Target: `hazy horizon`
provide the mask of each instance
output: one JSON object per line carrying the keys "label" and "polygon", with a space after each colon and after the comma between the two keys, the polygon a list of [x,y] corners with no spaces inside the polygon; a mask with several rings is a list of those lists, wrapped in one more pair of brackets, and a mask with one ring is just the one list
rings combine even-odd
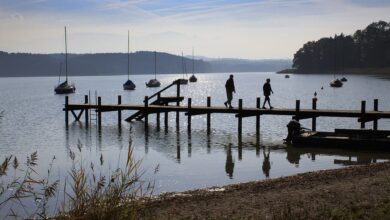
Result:
{"label": "hazy horizon", "polygon": [[363,29],[371,23],[379,20],[390,21],[390,2],[385,0],[376,0],[372,1],[354,0],[323,1],[319,0],[246,0],[242,1],[228,0],[197,1],[159,0],[69,0],[65,2],[58,0],[2,0],[0,4],[0,50],[12,53],[16,52],[29,53],[64,53],[64,25],[68,30],[68,53],[123,53],[127,51],[127,30],[130,30],[131,51],[156,51],[179,55],[183,52],[189,56],[194,48],[195,54],[212,58],[232,58],[258,60],[263,59],[292,59],[293,55],[304,43],[341,33],[352,34],[359,29]]}

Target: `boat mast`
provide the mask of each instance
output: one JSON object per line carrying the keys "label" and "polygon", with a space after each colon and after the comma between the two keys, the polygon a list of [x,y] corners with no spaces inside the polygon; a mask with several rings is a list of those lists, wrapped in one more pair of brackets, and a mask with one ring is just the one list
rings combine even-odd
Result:
{"label": "boat mast", "polygon": [[129,49],[130,45],[129,34],[129,29],[128,32],[128,45],[127,58],[127,62],[128,60],[127,65],[127,71],[128,79],[129,81],[130,66],[130,58]]}
{"label": "boat mast", "polygon": [[185,69],[184,64],[184,60],[183,51],[182,54],[182,66],[183,78],[184,80],[184,75]]}
{"label": "boat mast", "polygon": [[66,25],[65,28],[65,67],[66,79],[66,83],[68,79],[68,66],[67,68],[68,61],[67,63],[68,59],[67,46],[67,36]]}
{"label": "boat mast", "polygon": [[155,80],[156,78],[156,51],[154,51],[154,66]]}
{"label": "boat mast", "polygon": [[194,48],[192,48],[192,72],[194,76]]}

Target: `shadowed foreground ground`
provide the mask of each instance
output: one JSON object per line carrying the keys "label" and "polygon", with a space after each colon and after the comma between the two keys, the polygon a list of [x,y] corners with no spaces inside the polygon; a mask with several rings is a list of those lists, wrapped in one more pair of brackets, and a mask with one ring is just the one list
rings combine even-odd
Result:
{"label": "shadowed foreground ground", "polygon": [[178,195],[166,194],[154,201],[148,202],[142,210],[142,219],[390,219],[390,163],[379,163],[376,164],[357,166],[340,169],[306,173],[293,176],[227,186],[223,188],[198,190],[185,192]]}

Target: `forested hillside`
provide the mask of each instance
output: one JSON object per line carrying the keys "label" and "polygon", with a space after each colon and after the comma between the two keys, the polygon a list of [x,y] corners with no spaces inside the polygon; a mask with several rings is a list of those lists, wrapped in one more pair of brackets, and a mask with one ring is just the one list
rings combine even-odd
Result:
{"label": "forested hillside", "polygon": [[[64,54],[40,54],[18,53],[8,53],[0,51],[0,76],[57,76],[60,70],[60,64],[65,62],[65,58]],[[72,75],[118,75],[127,73],[127,54],[123,53],[99,53],[95,54],[68,54],[68,72]],[[274,71],[291,66],[291,60],[255,60],[233,59],[215,59],[206,61],[201,59],[195,59],[194,64],[195,72],[199,73],[222,72],[253,72]],[[132,74],[150,74],[154,73],[154,52],[141,51],[130,54],[130,68]],[[170,54],[157,52],[157,72],[160,74],[179,73],[183,73],[182,57]],[[192,59],[184,58],[185,68],[189,74],[192,72]]]}
{"label": "forested hillside", "polygon": [[371,24],[362,30],[358,30],[352,35],[346,35],[342,34],[327,38],[323,38],[317,41],[312,41],[308,42],[294,54],[293,67],[299,72],[322,72],[341,71],[345,69],[358,68],[383,68],[390,67],[390,23],[379,21]]}

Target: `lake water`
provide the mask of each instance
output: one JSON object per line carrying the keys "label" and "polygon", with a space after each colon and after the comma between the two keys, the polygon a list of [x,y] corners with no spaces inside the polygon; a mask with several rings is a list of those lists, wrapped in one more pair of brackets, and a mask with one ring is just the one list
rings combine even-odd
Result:
{"label": "lake water", "polygon": [[[135,150],[136,158],[142,160],[143,179],[154,182],[156,193],[187,190],[285,176],[315,170],[339,168],[348,164],[389,160],[390,154],[377,152],[348,151],[313,148],[298,149],[283,145],[283,139],[287,135],[286,125],[291,118],[288,116],[261,116],[261,139],[256,138],[255,117],[244,118],[242,143],[238,144],[237,131],[237,119],[232,115],[214,114],[211,123],[212,133],[208,135],[206,129],[206,115],[192,116],[192,133],[187,134],[187,118],[182,113],[179,129],[176,126],[174,113],[170,113],[168,130],[164,130],[162,114],[161,121],[161,131],[157,130],[155,115],[149,116],[149,132],[145,135],[143,122],[128,123],[123,121],[119,129],[116,113],[103,113],[102,129],[99,133],[93,120],[89,129],[84,126],[84,116],[80,122],[74,122],[71,114],[69,129],[65,127],[63,107],[65,96],[54,94],[53,89],[58,79],[54,77],[36,77],[34,78],[0,78],[0,112],[3,111],[3,116],[0,120],[0,157],[1,163],[6,155],[15,155],[21,161],[32,152],[37,151],[39,156],[38,173],[45,174],[52,157],[56,157],[53,169],[59,179],[65,178],[71,166],[71,160],[68,155],[70,150],[78,152],[77,146],[81,146],[78,162],[87,166],[92,162],[99,165],[99,157],[103,155],[105,167],[101,167],[102,172],[112,171],[124,164],[130,140]],[[274,93],[271,97],[272,105],[277,108],[294,108],[296,99],[301,99],[301,108],[310,108],[314,92],[318,93],[318,109],[360,109],[361,100],[367,100],[367,109],[373,109],[373,99],[379,99],[379,110],[390,110],[390,81],[370,76],[348,75],[348,80],[342,88],[331,88],[328,83],[334,78],[330,75],[293,75],[287,80],[283,75],[272,73],[235,73],[236,93],[233,100],[233,105],[238,107],[238,98],[243,99],[244,106],[255,106],[256,97],[262,96],[262,86],[266,78],[271,78],[271,83]],[[94,99],[96,93],[102,97],[102,103],[117,103],[117,95],[122,95],[122,103],[141,104],[144,96],[154,94],[159,88],[146,88],[144,84],[153,76],[145,75],[136,75],[131,78],[137,86],[136,91],[123,91],[122,86],[127,76],[106,76],[72,77],[72,81],[76,82],[77,92],[68,96],[71,103],[82,103],[85,95],[91,93]],[[187,105],[187,98],[192,97],[192,105],[206,105],[206,97],[211,96],[212,105],[222,106],[226,98],[224,84],[230,74],[198,74],[198,83],[182,86],[181,94],[186,98],[182,105]],[[316,130],[331,131],[335,128],[360,128],[356,119],[340,118],[318,118]],[[162,83],[160,89],[169,84],[180,75],[161,75],[157,77]],[[390,120],[379,120],[379,129],[390,129]],[[177,93],[173,86],[163,94],[168,96]],[[305,127],[311,128],[311,119],[301,121]],[[130,116],[132,111],[123,111],[122,118]],[[371,128],[373,123],[367,123],[367,128]]]}

